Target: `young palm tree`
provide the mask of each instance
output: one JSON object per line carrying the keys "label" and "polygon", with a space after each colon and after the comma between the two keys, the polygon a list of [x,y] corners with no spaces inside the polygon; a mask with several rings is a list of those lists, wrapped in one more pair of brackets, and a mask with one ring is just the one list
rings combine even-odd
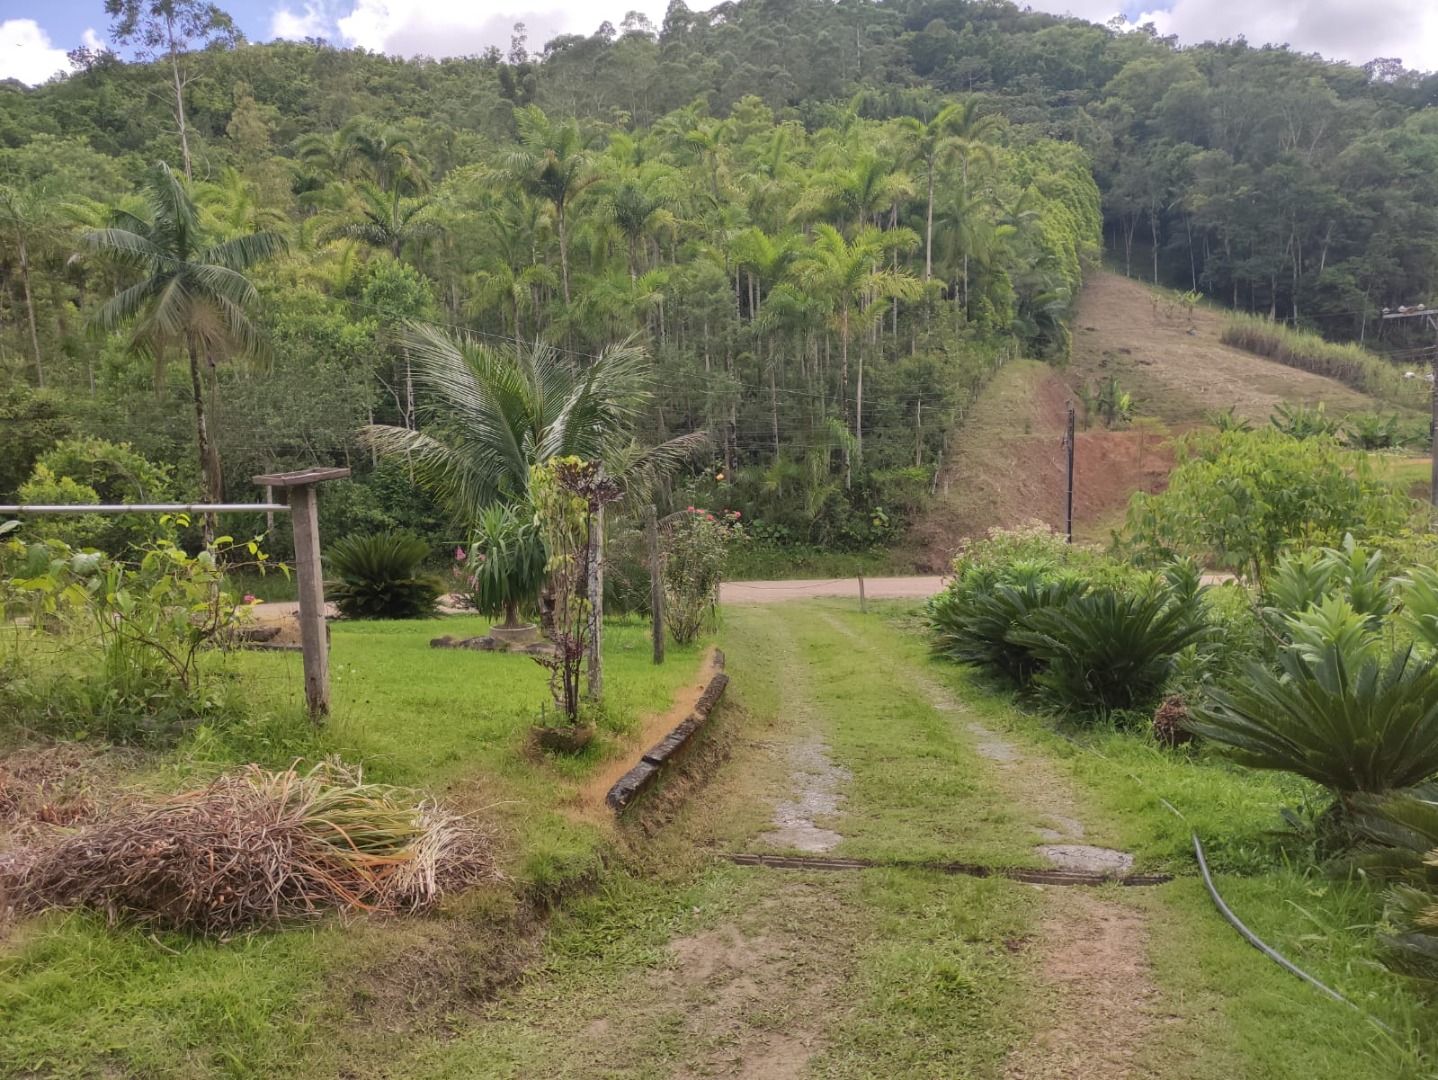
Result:
{"label": "young palm tree", "polygon": [[431,199],[402,197],[398,185],[389,191],[366,181],[361,181],[357,188],[359,219],[335,224],[321,234],[324,239],[339,238],[355,239],[371,247],[388,250],[396,259],[400,259],[407,244],[440,232],[440,226],[425,216],[432,203]]}
{"label": "young palm tree", "polygon": [[220,497],[222,485],[219,457],[210,440],[206,412],[206,374],[224,354],[255,355],[262,352],[262,341],[248,314],[258,296],[244,271],[286,249],[284,238],[272,232],[249,233],[211,244],[200,230],[197,209],[183,182],[162,162],[152,170],[145,191],[149,219],[121,211],[114,214],[111,226],[86,233],[86,246],[139,273],[139,281],[117,293],[97,311],[92,320],[102,330],[111,331],[130,325],[132,348],[154,358],[159,378],[168,349],[182,346],[188,359],[203,499],[210,502]]}
{"label": "young palm tree", "polygon": [[682,436],[652,448],[636,450],[633,440],[635,426],[650,398],[650,361],[645,351],[628,343],[607,349],[591,363],[581,367],[548,344],[536,343],[523,350],[491,348],[431,327],[415,327],[408,335],[417,381],[425,391],[423,411],[428,431],[373,424],[362,431],[365,439],[381,453],[405,456],[419,481],[444,500],[461,521],[473,524],[486,506],[496,502],[515,503],[528,501],[530,468],[552,458],[572,455],[601,462],[638,498],[655,479],[679,466],[708,441],[703,432]]}

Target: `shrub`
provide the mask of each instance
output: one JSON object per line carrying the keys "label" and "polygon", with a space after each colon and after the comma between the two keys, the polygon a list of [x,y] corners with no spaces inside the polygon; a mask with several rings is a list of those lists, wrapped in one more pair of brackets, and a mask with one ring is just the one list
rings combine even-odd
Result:
{"label": "shrub", "polygon": [[929,623],[935,637],[933,651],[954,661],[974,665],[1001,676],[1017,685],[1026,685],[1040,668],[1041,662],[1028,645],[1014,638],[1015,632],[1027,626],[1030,616],[1040,609],[1061,606],[1086,586],[1081,582],[1067,578],[1043,584],[1033,581],[1020,585],[1001,584],[991,590],[966,595],[958,590],[949,590],[937,597],[929,608]]}
{"label": "shrub", "polygon": [[1397,413],[1351,413],[1345,419],[1345,438],[1349,446],[1364,450],[1378,450],[1399,447],[1413,440],[1410,426],[1404,424]]}
{"label": "shrub", "polygon": [[665,521],[663,574],[665,593],[665,618],[674,641],[683,644],[694,640],[717,605],[719,588],[730,546],[744,537],[738,512],[726,512],[720,515],[691,507]]}
{"label": "shrub", "polygon": [[1314,408],[1301,404],[1280,403],[1270,417],[1270,422],[1275,429],[1290,437],[1301,439],[1332,436],[1337,434],[1340,426],[1338,421],[1327,416],[1325,403],[1319,402]]}
{"label": "shrub", "polygon": [[202,720],[213,722],[226,716],[225,704],[207,676],[206,655],[229,641],[242,615],[232,594],[226,591],[219,561],[249,551],[258,562],[265,558],[254,542],[241,546],[224,537],[193,557],[166,540],[145,548],[138,562],[126,563],[95,552],[78,554],[58,539],[28,546],[15,539],[0,548],[0,569],[5,579],[0,599],[11,611],[27,613],[32,629],[16,628],[9,676],[0,688],[0,709],[29,726],[69,734],[98,734],[115,741],[153,741],[170,737]]}
{"label": "shrub", "polygon": [[1277,671],[1256,663],[1224,689],[1214,689],[1194,707],[1189,730],[1231,748],[1234,757],[1251,767],[1292,772],[1326,786],[1346,802],[1356,793],[1383,793],[1418,784],[1438,774],[1438,673],[1432,660],[1422,661],[1407,647],[1385,662],[1372,646],[1372,636],[1354,638],[1354,627],[1363,632],[1363,618],[1352,612],[1343,620],[1340,601],[1330,601],[1330,610],[1321,616],[1310,613],[1304,626],[1294,628],[1298,643],[1280,650]]}
{"label": "shrub", "polygon": [[469,551],[457,550],[454,571],[464,605],[490,617],[504,617],[504,627],[519,627],[521,608],[532,606],[544,584],[547,558],[543,542],[531,514],[523,515],[513,507],[494,505],[483,511],[476,523]]}
{"label": "shrub", "polygon": [[1223,343],[1266,357],[1285,365],[1333,378],[1363,392],[1398,404],[1418,406],[1422,404],[1427,387],[1409,386],[1389,362],[1357,345],[1331,343],[1315,333],[1294,330],[1256,316],[1234,315],[1229,320],[1221,336]]}
{"label": "shrub", "polygon": [[357,619],[397,619],[420,618],[432,615],[443,589],[438,579],[420,570],[429,553],[429,544],[411,533],[387,532],[368,536],[351,536],[335,542],[325,559],[334,579],[327,583],[328,594],[345,617]]}
{"label": "shrub", "polygon": [[1415,503],[1376,474],[1366,454],[1341,449],[1329,438],[1293,440],[1270,428],[1253,432],[1233,431],[1192,435],[1179,442],[1184,459],[1172,473],[1167,491],[1156,495],[1137,493],[1130,501],[1122,544],[1142,558],[1162,561],[1181,554],[1210,561],[1262,580],[1285,548],[1340,543],[1348,532],[1361,540],[1402,530],[1414,515]]}
{"label": "shrub", "polygon": [[[168,468],[152,463],[127,444],[116,444],[96,437],[66,439],[39,457],[32,474],[20,488],[17,496],[22,503],[49,504],[148,502],[166,501],[174,490]],[[74,547],[96,547],[118,556],[168,534],[170,530],[153,515],[84,515],[37,519],[30,533],[38,538],[59,538]]]}
{"label": "shrub", "polygon": [[1201,640],[1208,631],[1199,609],[1190,601],[1184,601],[1165,588],[1143,595],[1123,596],[1111,589],[1074,594],[1063,605],[1040,608],[1028,614],[1022,627],[1011,634],[1012,641],[1028,649],[1042,667],[1033,682],[1043,703],[1060,711],[1092,712],[1100,715],[1153,703],[1176,669],[1177,656],[1184,648]]}

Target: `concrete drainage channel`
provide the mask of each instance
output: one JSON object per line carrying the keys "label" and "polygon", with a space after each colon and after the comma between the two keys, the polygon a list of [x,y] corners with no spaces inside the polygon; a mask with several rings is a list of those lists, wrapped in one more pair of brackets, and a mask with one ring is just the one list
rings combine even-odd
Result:
{"label": "concrete drainage channel", "polygon": [[656,781],[664,768],[682,754],[707,721],[710,713],[721,698],[730,679],[724,672],[724,654],[716,649],[713,662],[715,672],[689,715],[658,743],[643,754],[638,762],[617,781],[606,795],[606,803],[616,814],[623,810]]}
{"label": "concrete drainage channel", "polygon": [[722,856],[735,865],[818,871],[849,871],[882,868],[919,870],[977,877],[999,877],[1035,885],[1080,886],[1096,886],[1110,884],[1125,886],[1151,886],[1164,884],[1172,880],[1172,876],[1165,874],[1127,874],[1099,873],[1017,867],[997,867],[957,862],[915,861],[884,861],[865,859],[744,853],[730,853]]}

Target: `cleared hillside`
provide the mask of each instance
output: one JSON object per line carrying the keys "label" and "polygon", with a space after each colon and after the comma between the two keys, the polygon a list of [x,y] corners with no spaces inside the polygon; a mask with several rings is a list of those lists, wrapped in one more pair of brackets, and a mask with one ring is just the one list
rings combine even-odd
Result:
{"label": "cleared hillside", "polygon": [[1096,271],[1086,281],[1073,323],[1073,355],[1067,375],[1074,387],[1116,375],[1122,388],[1134,395],[1139,415],[1152,416],[1171,424],[1199,422],[1207,410],[1235,407],[1241,415],[1265,422],[1278,402],[1325,403],[1329,411],[1339,414],[1381,407],[1373,399],[1330,379],[1281,365],[1220,343],[1225,316],[1212,308],[1198,307],[1190,313],[1170,294],[1113,273]]}
{"label": "cleared hillside", "polygon": [[1385,408],[1378,402],[1331,379],[1290,368],[1220,343],[1223,314],[1202,307],[1190,313],[1168,294],[1115,274],[1098,271],[1086,282],[1075,317],[1073,359],[1065,371],[1034,361],[1012,362],[994,377],[961,429],[956,432],[940,476],[935,503],[912,533],[915,569],[940,573],[961,541],[996,526],[1009,527],[1036,520],[1061,528],[1064,514],[1064,422],[1069,399],[1081,408],[1079,389],[1114,376],[1135,401],[1136,423],[1121,431],[1107,431],[1098,425],[1077,435],[1075,460],[1075,533],[1080,539],[1103,540],[1119,522],[1132,492],[1161,490],[1174,461],[1168,436],[1203,422],[1206,412],[1230,408],[1262,424],[1280,402],[1324,403],[1334,415]]}

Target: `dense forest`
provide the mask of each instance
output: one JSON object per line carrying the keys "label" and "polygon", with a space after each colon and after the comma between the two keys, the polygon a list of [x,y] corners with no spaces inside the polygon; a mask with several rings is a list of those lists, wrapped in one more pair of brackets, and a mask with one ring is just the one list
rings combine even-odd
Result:
{"label": "dense forest", "polygon": [[[1242,42],[1192,47],[988,1],[742,0],[696,14],[676,0],[658,28],[639,17],[531,47],[519,26],[509,49],[455,61],[405,60],[311,43],[245,44],[218,10],[205,7],[147,63],[82,50],[73,73],[37,88],[0,83],[0,492],[29,500],[239,491],[253,473],[323,460],[350,464],[364,479],[328,500],[328,527],[342,533],[407,522],[446,536],[445,512],[415,490],[402,461],[380,459],[355,433],[368,422],[413,428],[435,421],[413,376],[412,333],[427,325],[510,349],[542,337],[581,368],[609,344],[636,341],[653,356],[655,393],[644,436],[709,431],[713,456],[696,461],[689,498],[716,484],[776,539],[859,547],[888,539],[924,498],[951,426],[994,367],[1015,353],[1062,358],[1083,263],[1104,249],[1122,270],[1407,356],[1417,344],[1374,326],[1379,311],[1438,295],[1438,80],[1378,59],[1362,69]],[[115,4],[119,36],[144,34],[143,5]]]}

